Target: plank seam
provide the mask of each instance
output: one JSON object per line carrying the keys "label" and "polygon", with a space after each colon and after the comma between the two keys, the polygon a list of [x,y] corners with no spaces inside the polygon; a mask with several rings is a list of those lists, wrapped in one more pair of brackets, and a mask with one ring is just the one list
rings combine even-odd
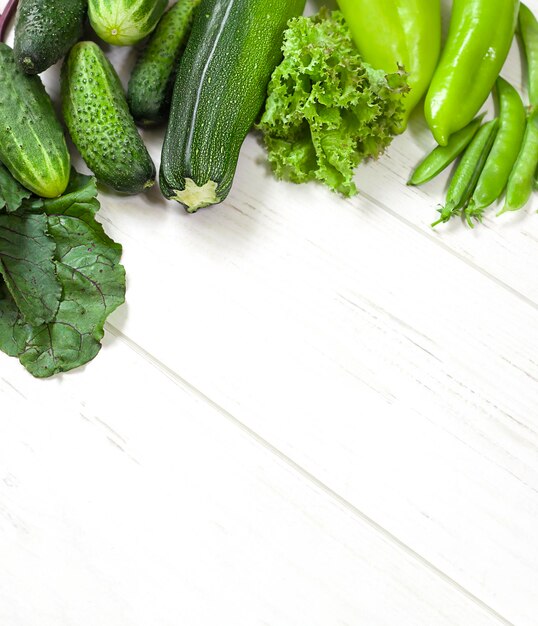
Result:
{"label": "plank seam", "polygon": [[385,541],[423,567],[443,582],[451,587],[492,617],[505,626],[516,626],[482,600],[401,540],[396,536],[339,494],[241,421],[211,398],[127,336],[108,321],[105,326],[106,330],[121,341],[128,347],[177,385],[214,409],[233,425],[238,428],[257,444],[276,457],[296,473],[354,517],[383,537]]}
{"label": "plank seam", "polygon": [[435,244],[458,259],[466,264],[467,266],[481,274],[506,291],[531,307],[535,310],[538,310],[538,303],[533,300],[471,260],[464,255],[453,248],[443,240],[429,233],[419,226],[406,218],[369,194],[361,191],[361,195],[370,202],[416,232],[429,241]]}

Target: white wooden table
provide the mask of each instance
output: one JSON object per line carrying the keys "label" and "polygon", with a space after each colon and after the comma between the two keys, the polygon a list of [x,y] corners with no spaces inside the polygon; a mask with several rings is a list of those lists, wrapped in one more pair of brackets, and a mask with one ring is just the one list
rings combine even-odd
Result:
{"label": "white wooden table", "polygon": [[[5,626],[408,626],[538,625],[538,230],[537,201],[519,214],[487,219],[473,231],[458,223],[431,230],[447,176],[418,190],[404,186],[411,169],[433,144],[419,113],[406,134],[396,140],[385,157],[357,172],[361,196],[345,201],[316,185],[296,186],[274,181],[255,137],[245,143],[233,192],[224,204],[191,216],[153,191],[144,197],[124,198],[103,192],[101,218],[109,234],[122,243],[128,278],[127,304],[111,317],[100,356],[80,370],[45,381],[33,380],[15,360],[0,354],[0,625]],[[515,47],[503,74],[521,87],[520,55]],[[124,78],[133,57],[122,50],[112,55]],[[162,132],[144,133],[157,162]],[[57,95],[57,68],[46,73],[49,90]],[[538,0],[527,1],[538,12]]]}

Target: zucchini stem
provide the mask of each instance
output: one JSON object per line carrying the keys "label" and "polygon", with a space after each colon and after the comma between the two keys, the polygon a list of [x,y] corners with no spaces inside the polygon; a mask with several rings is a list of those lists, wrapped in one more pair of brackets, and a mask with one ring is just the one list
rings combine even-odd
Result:
{"label": "zucchini stem", "polygon": [[195,213],[198,209],[218,203],[222,200],[217,196],[217,183],[209,179],[205,184],[198,186],[196,182],[189,178],[185,178],[185,188],[182,190],[175,190],[171,198],[179,202],[184,205],[189,213]]}

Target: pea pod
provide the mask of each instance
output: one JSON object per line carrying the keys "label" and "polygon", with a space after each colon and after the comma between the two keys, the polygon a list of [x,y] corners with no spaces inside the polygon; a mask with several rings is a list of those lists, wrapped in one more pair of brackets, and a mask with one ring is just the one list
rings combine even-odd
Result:
{"label": "pea pod", "polygon": [[[432,224],[433,227],[442,222],[447,222],[454,216],[460,215],[467,205],[473,193],[480,175],[494,142],[498,127],[498,119],[494,119],[482,126],[464,154],[448,188],[445,205],[440,211],[440,218]],[[470,220],[468,225],[473,226]]]}
{"label": "pea pod", "polygon": [[531,106],[538,106],[538,22],[532,11],[526,5],[521,4],[519,12],[519,31],[524,44],[525,54],[527,59],[528,77],[528,89],[529,99]]}
{"label": "pea pod", "polygon": [[505,207],[497,214],[500,215],[509,211],[515,211],[524,207],[527,203],[532,194],[534,183],[534,177],[538,164],[538,107],[533,107],[528,115],[525,133],[522,146],[511,174],[507,186]]}
{"label": "pea pod", "polygon": [[[527,61],[527,85],[530,104],[532,107],[538,106],[538,21],[532,11],[525,5],[521,3],[519,14],[519,29]],[[538,190],[538,170],[534,177],[534,188]]]}
{"label": "pea pod", "polygon": [[354,42],[365,61],[377,69],[381,69],[388,73],[396,72],[399,66],[403,66],[408,75],[409,92],[404,99],[406,114],[403,131],[410,113],[426,92],[432,77],[440,54],[441,38],[441,4],[439,0],[338,0],[339,5],[350,28]]}
{"label": "pea pod", "polygon": [[500,110],[499,129],[492,148],[478,182],[472,198],[465,212],[468,220],[472,218],[480,220],[485,209],[499,199],[506,186],[522,145],[526,123],[526,112],[521,98],[516,90],[507,81],[499,77],[496,84]]}
{"label": "pea pod", "polygon": [[447,146],[437,146],[420,164],[415,170],[407,184],[413,186],[419,186],[431,180],[450,165],[465,149],[471,141],[480,127],[484,114],[476,118],[467,126],[450,137]]}
{"label": "pea pod", "polygon": [[425,116],[435,138],[440,145],[445,146],[451,134],[465,127],[474,117],[486,100],[491,91],[508,54],[516,27],[519,5],[519,0],[454,0],[447,41],[427,94],[425,104]]}

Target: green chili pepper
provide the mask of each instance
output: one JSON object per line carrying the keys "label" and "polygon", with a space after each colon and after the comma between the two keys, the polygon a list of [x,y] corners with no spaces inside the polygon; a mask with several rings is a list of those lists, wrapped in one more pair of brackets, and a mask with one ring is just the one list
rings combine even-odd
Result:
{"label": "green chili pepper", "polygon": [[538,21],[530,9],[526,5],[521,4],[519,12],[519,28],[524,47],[527,60],[528,76],[528,93],[531,106],[538,106]]}
{"label": "green chili pepper", "polygon": [[534,176],[538,165],[538,107],[533,107],[529,113],[524,137],[522,146],[511,174],[507,186],[505,207],[497,214],[500,215],[509,211],[515,211],[520,209],[526,205],[533,191]]}
{"label": "green chili pepper", "polygon": [[[467,205],[473,193],[487,158],[494,142],[498,126],[498,118],[483,125],[477,133],[463,156],[457,169],[450,183],[447,193],[445,206],[440,211],[440,218],[431,225],[435,226],[442,222],[446,222],[454,216],[460,215]],[[473,223],[469,221],[471,228]]]}
{"label": "green chili pepper", "polygon": [[526,124],[526,111],[520,96],[516,90],[505,80],[499,76],[496,85],[500,110],[499,129],[492,148],[478,182],[472,198],[464,212],[468,221],[472,218],[481,220],[484,209],[489,206],[501,196],[508,182],[513,167],[516,162],[522,145]]}
{"label": "green chili pepper", "polygon": [[339,5],[350,28],[354,42],[365,61],[377,69],[381,69],[388,73],[396,72],[402,65],[408,75],[408,84],[411,90],[405,97],[404,104],[406,111],[406,117],[401,131],[405,130],[409,114],[422,98],[430,83],[439,57],[441,44],[441,0],[338,0]]}
{"label": "green chili pepper", "polygon": [[474,117],[486,100],[504,63],[509,51],[517,22],[519,0],[454,0],[447,42],[426,97],[425,106],[425,115],[433,135],[440,145],[445,146],[451,134],[465,127]]}
{"label": "green chili pepper", "polygon": [[419,186],[429,181],[435,177],[453,162],[465,149],[471,141],[480,127],[484,114],[476,118],[467,126],[463,129],[451,135],[447,146],[437,146],[420,164],[415,170],[407,184],[413,186]]}

